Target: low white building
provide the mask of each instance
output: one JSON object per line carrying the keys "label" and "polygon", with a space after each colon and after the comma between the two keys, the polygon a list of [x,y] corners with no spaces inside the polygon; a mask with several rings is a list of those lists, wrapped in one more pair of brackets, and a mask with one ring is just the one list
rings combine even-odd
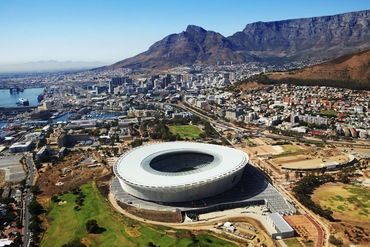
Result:
{"label": "low white building", "polygon": [[7,239],[0,239],[0,247],[7,246],[8,246],[13,243],[13,240]]}
{"label": "low white building", "polygon": [[362,185],[367,188],[369,188],[370,186],[370,179],[365,179],[367,180],[363,181]]}
{"label": "low white building", "polygon": [[33,143],[31,141],[28,141],[24,142],[19,142],[15,143],[9,148],[10,152],[14,153],[19,152],[25,152],[29,151],[33,149]]}
{"label": "low white building", "polygon": [[226,222],[225,221],[224,226],[228,231],[233,232],[235,231],[235,228],[231,222]]}
{"label": "low white building", "polygon": [[267,222],[273,227],[276,232],[271,232],[271,237],[274,239],[281,239],[285,238],[294,237],[294,230],[285,220],[280,214],[276,212],[276,213],[267,214]]}

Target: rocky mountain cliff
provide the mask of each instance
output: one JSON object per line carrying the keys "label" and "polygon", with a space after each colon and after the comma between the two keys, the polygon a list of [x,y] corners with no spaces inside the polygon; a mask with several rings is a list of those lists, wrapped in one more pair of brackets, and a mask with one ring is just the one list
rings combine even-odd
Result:
{"label": "rocky mountain cliff", "polygon": [[370,47],[370,11],[360,11],[331,16],[309,18],[269,22],[258,22],[247,25],[242,32],[238,32],[227,38],[238,48],[235,48],[243,54],[250,55],[254,55],[262,59],[283,58],[289,57],[293,59],[303,60],[308,59],[330,59],[348,53],[364,49]]}
{"label": "rocky mountain cliff", "polygon": [[214,64],[218,61],[231,61],[236,62],[263,61],[269,63],[282,63],[288,61],[317,60],[328,60],[352,52],[370,48],[370,10],[330,16],[267,22],[258,22],[247,25],[244,30],[229,37],[225,37],[218,33],[204,30],[203,28],[191,25],[183,32],[170,35],[152,45],[147,51],[107,67],[112,68],[128,67],[135,68],[169,68],[183,65],[204,64]]}

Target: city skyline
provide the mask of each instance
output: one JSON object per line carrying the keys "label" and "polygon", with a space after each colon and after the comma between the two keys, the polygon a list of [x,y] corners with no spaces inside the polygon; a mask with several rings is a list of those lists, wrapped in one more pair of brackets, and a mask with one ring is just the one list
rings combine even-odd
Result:
{"label": "city skyline", "polygon": [[40,61],[74,61],[99,62],[110,64],[145,51],[154,43],[173,33],[179,33],[185,30],[188,25],[196,25],[219,33],[225,36],[229,36],[238,31],[242,31],[247,24],[260,21],[266,22],[271,21],[332,15],[355,11],[370,9],[370,3],[366,1],[346,1],[342,0],[314,1],[303,1],[293,4],[289,1],[266,1],[262,2],[234,0],[230,2],[224,0],[210,1],[206,0],[200,1],[170,1],[162,0],[152,1],[144,0],[132,2],[128,1],[55,1],[37,0],[35,1],[1,1],[0,6],[0,27],[3,31],[3,35],[0,41],[0,65],[7,65]]}

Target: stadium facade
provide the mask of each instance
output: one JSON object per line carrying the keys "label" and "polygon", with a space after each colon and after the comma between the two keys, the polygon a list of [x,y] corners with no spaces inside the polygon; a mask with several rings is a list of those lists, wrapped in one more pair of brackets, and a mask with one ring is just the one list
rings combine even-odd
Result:
{"label": "stadium facade", "polygon": [[114,172],[118,179],[122,189],[133,196],[144,200],[158,202],[182,202],[199,200],[219,194],[228,190],[237,184],[242,176],[244,168],[249,160],[248,155],[241,151],[235,149],[217,145],[191,142],[162,142],[141,146],[131,150],[121,155],[114,165]]}

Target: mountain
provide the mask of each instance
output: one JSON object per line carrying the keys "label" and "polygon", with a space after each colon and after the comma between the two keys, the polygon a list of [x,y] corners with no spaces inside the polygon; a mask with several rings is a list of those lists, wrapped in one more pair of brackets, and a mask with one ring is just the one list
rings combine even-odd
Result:
{"label": "mountain", "polygon": [[189,25],[184,32],[177,34],[172,34],[157,42],[150,47],[147,51],[128,59],[119,62],[109,67],[114,68],[126,67],[137,68],[166,68],[187,65],[207,63],[215,63],[218,61],[229,61],[242,62],[246,59],[244,57],[234,52],[235,48],[231,42],[220,34],[212,31],[207,31],[200,27],[192,25]]}
{"label": "mountain", "polygon": [[345,55],[329,61],[313,66],[306,68],[286,72],[272,73],[267,75],[269,79],[274,80],[278,80],[290,78],[298,79],[303,80],[318,80],[343,81],[348,83],[353,82],[360,84],[370,84],[370,50],[366,50],[359,52]]}
{"label": "mountain", "polygon": [[43,61],[23,63],[14,64],[0,65],[0,73],[19,72],[50,72],[63,71],[82,70],[89,69],[100,66],[105,65],[101,62],[88,62],[78,61],[80,62],[74,61],[59,61],[49,60],[47,61]]}
{"label": "mountain", "polygon": [[288,57],[292,60],[304,60],[308,59],[315,60],[330,59],[352,52],[368,48],[370,47],[370,10],[356,12],[346,13],[338,15],[319,17],[288,20],[269,22],[258,22],[247,25],[242,32],[238,32],[228,38],[237,48],[242,54],[250,55],[254,55],[264,60],[280,59],[285,61]]}
{"label": "mountain", "polygon": [[237,63],[241,62],[260,61],[272,64],[296,61],[309,60],[313,61],[333,59],[338,56],[364,49],[370,48],[370,10],[366,10],[330,16],[297,19],[267,22],[258,22],[246,25],[243,31],[236,33],[229,37],[225,37],[215,31],[207,31],[200,27],[191,25],[187,27],[186,31],[176,34],[172,34],[155,43],[146,51],[131,58],[125,59],[105,68],[119,68],[124,67],[157,69],[196,64],[214,64],[218,61],[232,61]]}

